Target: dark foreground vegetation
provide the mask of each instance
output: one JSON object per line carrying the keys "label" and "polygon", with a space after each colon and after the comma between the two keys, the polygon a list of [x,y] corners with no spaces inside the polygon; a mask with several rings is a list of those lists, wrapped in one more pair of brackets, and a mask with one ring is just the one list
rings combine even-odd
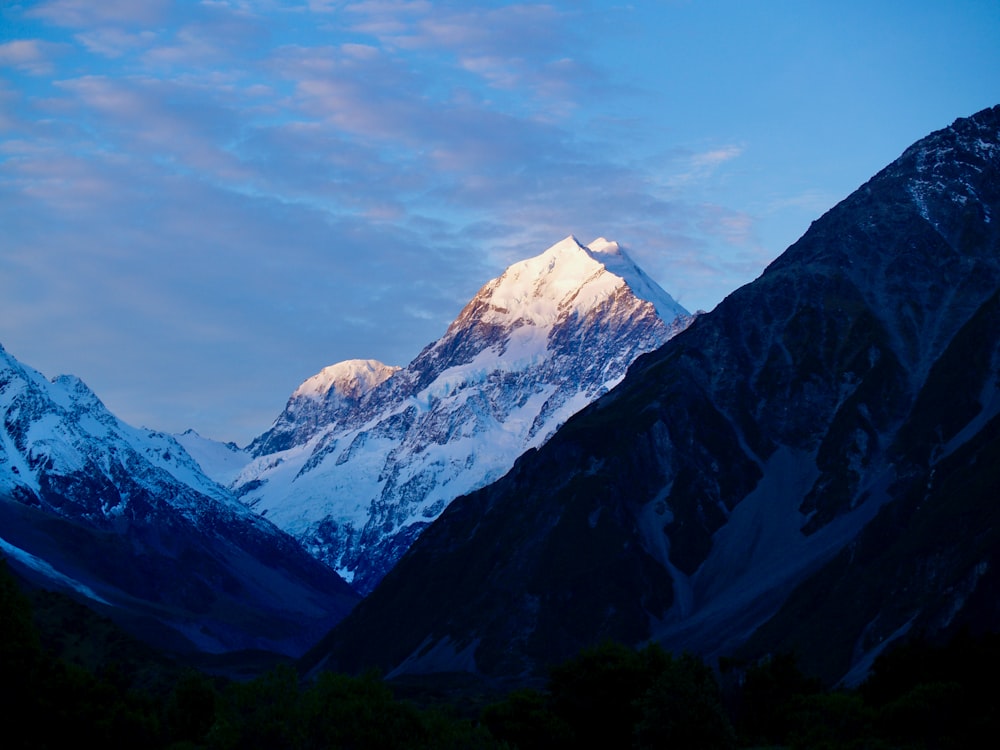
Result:
{"label": "dark foreground vegetation", "polygon": [[0,560],[0,677],[8,689],[0,704],[5,747],[48,748],[91,745],[154,748],[302,748],[682,748],[960,748],[976,746],[1000,730],[996,679],[1000,665],[1000,636],[961,636],[939,646],[915,639],[880,656],[867,680],[857,690],[831,689],[801,674],[792,655],[779,655],[750,666],[725,663],[720,675],[691,655],[674,656],[654,646],[636,650],[608,642],[553,668],[544,686],[496,695],[473,689],[459,699],[442,701],[440,692],[407,686],[403,700],[399,688],[371,673],[358,677],[327,673],[305,684],[291,665],[278,665],[252,680],[225,680],[163,659],[136,657],[138,647],[110,646],[107,636],[99,648],[61,619],[58,638],[49,633],[57,610],[23,594]]}

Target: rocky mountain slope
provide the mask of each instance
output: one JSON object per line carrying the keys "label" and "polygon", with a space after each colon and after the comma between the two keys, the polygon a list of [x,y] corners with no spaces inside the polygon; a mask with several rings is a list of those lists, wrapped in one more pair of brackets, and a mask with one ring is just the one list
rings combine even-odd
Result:
{"label": "rocky mountain slope", "polygon": [[222,652],[254,648],[297,654],[349,611],[358,598],[338,576],[307,554],[296,541],[244,507],[229,491],[210,480],[173,437],[132,427],[115,418],[79,378],[63,375],[51,381],[0,349],[0,549],[20,574],[44,587],[67,591],[153,644],[176,650]]}
{"label": "rocky mountain slope", "polygon": [[254,458],[231,485],[245,503],[302,541],[318,558],[332,565],[363,594],[371,590],[418,536],[455,497],[494,481],[508,471],[519,455],[544,443],[567,418],[617,384],[636,357],[657,347],[690,323],[689,314],[638,268],[616,243],[600,239],[585,247],[570,236],[534,258],[515,264],[480,290],[440,339],[425,348],[404,370],[356,359],[327,368],[298,388],[271,429],[250,445]]}
{"label": "rocky mountain slope", "polygon": [[639,359],[620,386],[569,421],[546,445],[522,457],[505,477],[452,503],[375,591],[308,656],[313,668],[379,666],[389,672],[463,670],[522,679],[604,637],[637,644],[650,639],[705,655],[740,653],[749,658],[786,644],[798,646],[806,664],[833,680],[861,668],[888,643],[913,629],[936,633],[960,623],[1000,627],[997,602],[996,442],[1000,409],[1000,329],[997,312],[1000,283],[1000,111],[997,106],[922,139],[817,222],[754,282],[742,288],[657,351]]}

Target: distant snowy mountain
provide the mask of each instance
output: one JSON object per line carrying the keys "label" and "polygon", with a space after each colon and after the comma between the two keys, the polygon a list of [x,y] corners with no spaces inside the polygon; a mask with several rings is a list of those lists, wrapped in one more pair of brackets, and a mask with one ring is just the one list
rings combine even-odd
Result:
{"label": "distant snowy mountain", "polygon": [[651,279],[616,244],[600,238],[586,247],[570,236],[534,258],[516,263],[480,290],[440,339],[427,347],[403,370],[360,359],[328,367],[298,388],[272,427],[249,446],[254,458],[231,485],[245,503],[302,541],[313,554],[337,568],[361,593],[370,591],[422,531],[454,498],[502,477],[522,453],[542,445],[567,418],[617,384],[638,355],[656,348],[688,325],[692,317]]}
{"label": "distant snowy mountain", "polygon": [[150,642],[180,650],[225,651],[253,648],[296,654],[307,648],[312,637],[347,613],[357,599],[348,586],[329,569],[311,558],[294,539],[248,510],[229,491],[208,477],[174,437],[130,426],[117,419],[79,378],[64,375],[50,381],[0,348],[0,550],[21,573],[44,586],[73,592]]}
{"label": "distant snowy mountain", "polygon": [[205,475],[224,487],[230,485],[237,477],[252,457],[248,450],[240,448],[236,443],[230,442],[225,443],[204,437],[191,428],[182,433],[171,435],[197,463]]}
{"label": "distant snowy mountain", "polygon": [[398,371],[400,367],[388,366],[374,360],[348,360],[327,367],[305,381],[294,391],[281,415],[267,432],[255,440],[249,447],[249,452],[256,456],[278,452],[306,442],[317,433],[344,418],[358,403],[363,396]]}

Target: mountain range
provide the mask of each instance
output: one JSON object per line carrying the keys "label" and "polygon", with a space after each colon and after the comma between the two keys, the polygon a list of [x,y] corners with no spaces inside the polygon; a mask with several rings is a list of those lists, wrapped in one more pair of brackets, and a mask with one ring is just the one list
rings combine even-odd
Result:
{"label": "mountain range", "polygon": [[335,573],[306,553],[298,542],[238,502],[230,492],[207,477],[179,443],[164,433],[131,427],[115,417],[80,379],[68,375],[49,380],[0,348],[0,550],[20,575],[38,586],[68,592],[148,642],[175,652],[225,652],[261,649],[297,657],[356,604],[358,596]]}
{"label": "mountain range", "polygon": [[529,450],[499,481],[455,500],[373,592],[306,657],[312,669],[378,666],[390,674],[461,670],[519,681],[605,637],[635,645],[653,640],[675,651],[749,659],[794,648],[808,669],[833,681],[862,673],[887,645],[911,633],[943,634],[959,628],[994,629],[1000,626],[997,505],[1000,393],[1000,117],[999,106],[958,121],[918,142],[820,219],[752,283],[736,291],[659,349],[638,359],[619,386],[568,421],[545,445]]}
{"label": "mountain range", "polygon": [[255,649],[298,656],[350,610],[360,597],[329,566],[339,564],[358,590],[369,591],[452,497],[500,476],[527,447],[543,443],[567,417],[620,381],[628,364],[686,326],[691,317],[639,269],[615,243],[601,239],[586,247],[569,237],[536,258],[516,264],[481,290],[441,339],[431,344],[405,369],[354,359],[327,367],[297,388],[272,426],[245,449],[205,439],[191,431],[174,436],[123,424],[78,377],[62,376],[49,380],[0,349],[0,522],[0,548],[20,574],[37,585],[68,592],[152,644],[176,652],[226,652]]}
{"label": "mountain range", "polygon": [[404,368],[355,359],[325,368],[296,389],[270,429],[244,449],[201,439],[195,432],[172,436],[123,424],[77,377],[47,379],[0,349],[0,550],[23,579],[72,594],[158,647],[208,653],[261,649],[296,656],[312,645],[301,664],[309,670],[379,668],[389,675],[460,671],[515,683],[536,680],[551,665],[605,639],[745,662],[793,649],[805,670],[831,681],[857,681],[888,646],[909,636],[1000,630],[1000,526],[997,515],[1000,451],[1000,106],[928,135],[819,219],[755,281],[733,292],[714,311],[691,316],[645,275],[614,242],[566,239],[486,284],[442,335]]}

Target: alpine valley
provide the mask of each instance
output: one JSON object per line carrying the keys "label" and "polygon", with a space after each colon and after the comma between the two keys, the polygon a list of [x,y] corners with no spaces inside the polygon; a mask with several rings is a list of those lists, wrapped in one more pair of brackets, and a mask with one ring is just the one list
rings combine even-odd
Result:
{"label": "alpine valley", "polygon": [[[859,678],[885,646],[913,633],[943,637],[960,629],[997,631],[1000,619],[1000,106],[966,118],[921,140],[819,220],[760,275],[658,349],[637,360],[620,385],[569,420],[548,442],[533,444],[504,477],[452,502],[365,600],[306,657],[311,669],[380,667],[390,675],[455,670],[524,681],[586,646],[608,638],[635,645],[655,640],[672,651],[748,658],[795,649],[805,670],[832,680]],[[440,383],[408,406],[413,417],[450,392],[432,364],[443,355],[464,351],[461,329],[480,303],[475,300],[440,344],[425,351],[400,385],[412,392]],[[447,421],[435,435],[462,429],[463,422]],[[488,325],[479,325],[483,341],[493,342]],[[349,458],[346,440],[334,450]]]}

